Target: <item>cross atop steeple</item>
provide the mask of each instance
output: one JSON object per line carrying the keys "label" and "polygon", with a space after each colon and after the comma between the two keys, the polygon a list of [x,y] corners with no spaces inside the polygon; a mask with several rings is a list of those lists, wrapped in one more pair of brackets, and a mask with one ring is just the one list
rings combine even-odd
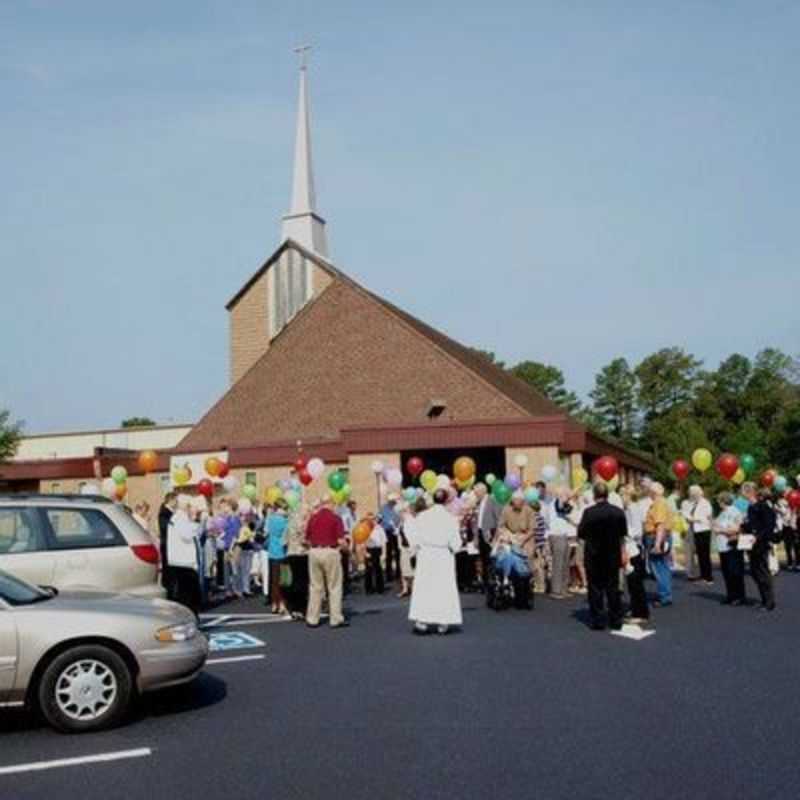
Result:
{"label": "cross atop steeple", "polygon": [[327,259],[327,239],[325,229],[325,221],[317,213],[311,151],[310,124],[310,117],[307,84],[307,53],[311,49],[311,45],[302,45],[293,49],[300,57],[299,91],[292,198],[290,212],[283,219],[282,240],[290,238]]}

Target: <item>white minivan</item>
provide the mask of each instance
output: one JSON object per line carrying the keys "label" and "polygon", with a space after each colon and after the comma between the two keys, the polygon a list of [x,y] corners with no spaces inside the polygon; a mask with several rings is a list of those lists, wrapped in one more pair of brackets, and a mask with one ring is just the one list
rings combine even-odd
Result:
{"label": "white minivan", "polygon": [[88,587],[149,597],[161,597],[165,594],[158,582],[159,552],[150,536],[125,509],[104,498],[80,495],[0,495],[0,569],[33,584],[61,588]]}

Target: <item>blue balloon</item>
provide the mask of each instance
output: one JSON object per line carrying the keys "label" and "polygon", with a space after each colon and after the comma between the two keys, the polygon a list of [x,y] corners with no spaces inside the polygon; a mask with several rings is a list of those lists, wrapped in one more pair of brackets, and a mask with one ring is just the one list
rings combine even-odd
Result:
{"label": "blue balloon", "polygon": [[521,480],[519,475],[515,473],[511,473],[505,476],[504,481],[506,486],[513,491],[519,489],[521,485]]}
{"label": "blue balloon", "polygon": [[530,487],[525,490],[524,497],[525,501],[530,504],[539,500],[539,492],[535,487]]}

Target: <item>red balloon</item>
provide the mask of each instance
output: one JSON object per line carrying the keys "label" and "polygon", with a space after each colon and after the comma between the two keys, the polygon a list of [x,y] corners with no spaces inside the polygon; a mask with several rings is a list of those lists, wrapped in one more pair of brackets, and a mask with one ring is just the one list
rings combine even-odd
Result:
{"label": "red balloon", "polygon": [[312,475],[304,468],[298,472],[298,478],[303,485],[306,486],[310,485],[313,481]]}
{"label": "red balloon", "polygon": [[199,493],[207,498],[212,498],[214,491],[214,485],[210,479],[204,478],[198,482],[197,489]]}
{"label": "red balloon", "polygon": [[424,471],[425,467],[423,460],[418,457],[412,457],[407,461],[406,468],[409,474],[416,478]]}
{"label": "red balloon", "polygon": [[672,472],[678,480],[685,480],[689,475],[691,468],[686,460],[678,459],[672,463]]}
{"label": "red balloon", "polygon": [[228,462],[220,459],[217,477],[221,479],[225,478],[229,474],[230,468]]}
{"label": "red balloon", "polygon": [[771,469],[764,472],[761,477],[761,482],[762,486],[768,488],[772,487],[777,477],[776,471]]}
{"label": "red balloon", "polygon": [[594,467],[595,471],[604,481],[611,481],[618,472],[618,462],[613,456],[603,456],[595,462]]}
{"label": "red balloon", "polygon": [[298,456],[298,457],[294,464],[294,468],[297,473],[300,473],[306,469],[307,465],[307,460],[302,456]]}
{"label": "red balloon", "polygon": [[727,480],[731,480],[739,468],[739,461],[737,457],[729,453],[725,453],[719,457],[716,463],[716,469],[719,475]]}
{"label": "red balloon", "polygon": [[795,489],[790,492],[787,499],[789,504],[791,508],[796,510],[800,510],[800,490]]}

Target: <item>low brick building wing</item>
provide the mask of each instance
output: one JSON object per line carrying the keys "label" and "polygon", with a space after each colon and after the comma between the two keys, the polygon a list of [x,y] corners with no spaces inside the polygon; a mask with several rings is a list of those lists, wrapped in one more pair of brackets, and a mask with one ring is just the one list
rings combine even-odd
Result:
{"label": "low brick building wing", "polygon": [[[434,415],[438,422],[518,419],[547,416],[564,417],[564,412],[529,386],[477,354],[358,285],[340,271],[292,241],[286,242],[228,306],[231,317],[231,356],[234,363],[245,358],[238,349],[264,351],[179,445],[179,449],[196,450],[242,447],[257,443],[310,438],[338,438],[345,427],[429,423]],[[270,307],[264,279],[289,253],[326,275],[327,280],[315,279],[312,283],[325,286],[270,340],[264,323],[258,328],[235,317],[240,304],[255,309],[254,293],[261,304]]]}

